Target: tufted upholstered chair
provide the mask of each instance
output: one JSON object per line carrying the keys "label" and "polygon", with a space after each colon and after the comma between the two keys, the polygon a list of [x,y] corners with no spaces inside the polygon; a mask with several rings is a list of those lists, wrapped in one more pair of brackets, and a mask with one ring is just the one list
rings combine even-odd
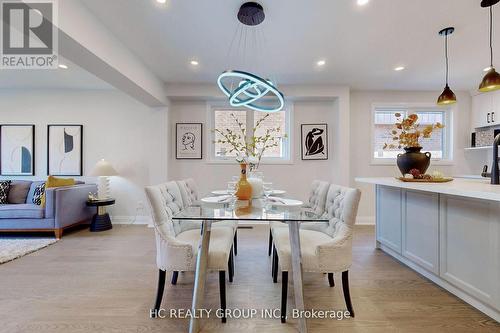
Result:
{"label": "tufted upholstered chair", "polygon": [[[350,297],[348,278],[348,271],[352,262],[352,250],[353,228],[355,223],[360,196],[360,190],[340,186],[332,184],[329,188],[326,201],[325,212],[329,219],[328,226],[322,230],[310,230],[301,228],[299,233],[301,245],[302,265],[304,271],[322,273],[328,273],[329,285],[334,287],[333,272],[342,272],[342,283],[345,301],[349,312],[354,318],[354,313]],[[291,265],[291,252],[288,228],[277,227],[272,229],[277,256],[273,262],[275,266],[273,270],[276,277],[278,264],[282,271],[282,322],[285,322],[286,314],[286,307],[288,275]]]}
{"label": "tufted upholstered chair", "polygon": [[[311,188],[308,200],[304,207],[311,210],[316,214],[320,216],[324,215],[327,193],[330,185],[328,181],[314,180],[311,185]],[[328,226],[328,224],[324,222],[312,222],[310,223],[305,223],[301,225],[301,228],[311,230],[325,230]],[[269,239],[268,253],[269,257],[272,254],[273,236],[272,232],[270,230]],[[287,227],[287,223],[277,222],[271,222],[271,229],[277,227]]]}
{"label": "tufted upholstered chair", "polygon": [[[183,207],[186,208],[191,205],[195,203],[199,200],[199,194],[197,186],[195,181],[191,178],[177,181],[180,191],[183,202]],[[225,221],[220,221],[212,225],[213,228],[218,227],[230,227],[234,230],[234,235],[233,246],[234,254],[237,255],[237,232],[238,224],[236,220],[229,220]],[[182,227],[188,229],[197,229],[201,228],[201,221],[182,221]]]}
{"label": "tufted upholstered chair", "polygon": [[[183,230],[180,223],[174,221],[170,218],[184,207],[179,187],[176,182],[172,181],[158,185],[145,187],[146,192],[151,208],[155,231],[157,252],[156,261],[159,272],[158,288],[154,309],[159,310],[163,296],[166,272],[173,271],[172,284],[176,284],[179,271],[195,271],[200,236],[200,228]],[[211,228],[210,243],[208,259],[208,269],[218,271],[220,288],[221,308],[225,309],[226,305],[225,294],[225,275],[228,270],[229,279],[232,283],[234,272],[232,249],[233,229],[229,227]],[[225,318],[221,319],[225,322]]]}

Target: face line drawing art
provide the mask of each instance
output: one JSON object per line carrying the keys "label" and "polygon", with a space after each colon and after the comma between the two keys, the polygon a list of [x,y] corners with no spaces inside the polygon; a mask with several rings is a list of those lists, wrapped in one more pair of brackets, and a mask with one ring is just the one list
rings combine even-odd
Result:
{"label": "face line drawing art", "polygon": [[196,139],[195,135],[191,132],[188,132],[184,133],[181,140],[181,144],[184,146],[183,150],[189,150],[187,149],[194,150],[195,148],[195,139]]}

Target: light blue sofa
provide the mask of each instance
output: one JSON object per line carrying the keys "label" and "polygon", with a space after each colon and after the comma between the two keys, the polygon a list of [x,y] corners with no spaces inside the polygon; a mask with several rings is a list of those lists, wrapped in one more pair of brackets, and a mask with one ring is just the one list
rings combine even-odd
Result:
{"label": "light blue sofa", "polygon": [[89,223],[95,211],[86,205],[89,191],[93,193],[97,190],[96,185],[79,182],[73,186],[52,188],[46,189],[46,206],[42,207],[32,203],[35,187],[44,182],[38,181],[25,181],[17,180],[12,183],[27,182],[31,183],[26,199],[25,203],[21,204],[10,204],[0,205],[0,232],[39,231],[47,232],[48,231],[54,232],[57,239],[61,237],[64,229],[80,223]]}

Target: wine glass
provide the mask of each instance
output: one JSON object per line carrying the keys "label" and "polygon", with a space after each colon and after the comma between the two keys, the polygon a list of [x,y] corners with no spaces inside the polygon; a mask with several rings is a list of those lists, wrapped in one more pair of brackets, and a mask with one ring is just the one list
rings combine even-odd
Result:
{"label": "wine glass", "polygon": [[235,195],[237,191],[237,183],[233,182],[228,182],[227,185],[227,192],[230,196],[231,205],[235,200],[236,199]]}
{"label": "wine glass", "polygon": [[268,182],[264,182],[266,183],[263,183],[264,195],[266,197],[266,201],[268,200],[270,195],[272,194],[273,190],[272,186],[273,184]]}

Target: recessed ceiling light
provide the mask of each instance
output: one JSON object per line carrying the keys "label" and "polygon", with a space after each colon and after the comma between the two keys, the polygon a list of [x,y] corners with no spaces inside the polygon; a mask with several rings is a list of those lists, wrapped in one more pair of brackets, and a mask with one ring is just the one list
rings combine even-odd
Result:
{"label": "recessed ceiling light", "polygon": [[394,70],[397,71],[401,71],[405,69],[405,67],[403,66],[397,66],[399,67],[395,67]]}
{"label": "recessed ceiling light", "polygon": [[191,60],[190,63],[192,66],[198,66],[199,64],[199,62],[195,60]]}
{"label": "recessed ceiling light", "polygon": [[489,66],[483,69],[484,72],[487,72],[493,67]]}
{"label": "recessed ceiling light", "polygon": [[316,62],[317,66],[324,66],[326,63],[326,61],[324,60],[320,60]]}
{"label": "recessed ceiling light", "polygon": [[161,4],[165,4],[166,2],[166,0],[156,0],[157,2]]}
{"label": "recessed ceiling light", "polygon": [[64,64],[59,64],[58,67],[62,69],[68,69],[68,66]]}
{"label": "recessed ceiling light", "polygon": [[358,7],[359,6],[363,6],[369,3],[369,0],[357,0]]}

